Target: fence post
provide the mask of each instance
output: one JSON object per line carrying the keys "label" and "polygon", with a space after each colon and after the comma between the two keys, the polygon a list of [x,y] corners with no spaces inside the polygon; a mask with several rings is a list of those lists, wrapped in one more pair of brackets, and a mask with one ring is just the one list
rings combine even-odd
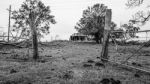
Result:
{"label": "fence post", "polygon": [[104,37],[102,46],[101,57],[101,61],[103,62],[107,62],[108,60],[108,50],[109,36],[111,28],[111,18],[112,14],[111,9],[107,9],[106,11],[105,20],[105,24],[104,33]]}
{"label": "fence post", "polygon": [[9,12],[9,17],[8,30],[8,38],[7,39],[9,44],[10,34],[10,25],[11,13],[11,4],[8,10]]}

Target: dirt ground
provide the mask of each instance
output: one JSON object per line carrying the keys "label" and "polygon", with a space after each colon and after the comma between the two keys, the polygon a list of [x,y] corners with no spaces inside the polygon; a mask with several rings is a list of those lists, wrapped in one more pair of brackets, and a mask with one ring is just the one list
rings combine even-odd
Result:
{"label": "dirt ground", "polygon": [[[18,48],[11,46],[0,46],[0,84],[150,84],[150,74],[130,69],[117,65],[110,63],[103,64],[99,59],[101,50],[102,48],[101,44],[98,44],[90,42],[79,42],[59,41],[53,41],[55,42],[43,43],[45,45],[40,45],[39,47],[39,51],[40,59],[36,61],[32,60],[32,51],[31,49],[23,48]],[[137,48],[137,46],[130,46],[132,45],[124,46],[118,46],[118,51],[115,50],[116,47],[110,44],[109,51],[110,60],[120,62],[124,61],[125,59],[126,58],[135,52]],[[150,71],[150,52],[150,48],[148,47],[136,52],[135,56],[136,55],[141,55],[137,57],[134,57],[127,63],[137,67]]]}

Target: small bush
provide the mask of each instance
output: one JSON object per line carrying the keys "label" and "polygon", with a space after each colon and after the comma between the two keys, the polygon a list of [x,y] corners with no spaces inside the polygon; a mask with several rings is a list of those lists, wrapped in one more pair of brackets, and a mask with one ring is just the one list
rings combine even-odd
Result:
{"label": "small bush", "polygon": [[103,63],[99,62],[95,63],[95,66],[101,67],[105,68],[105,65]]}
{"label": "small bush", "polygon": [[90,60],[86,61],[89,63],[94,63],[96,61]]}
{"label": "small bush", "polygon": [[121,81],[120,80],[116,80],[112,78],[103,78],[100,82],[100,84],[121,84]]}
{"label": "small bush", "polygon": [[84,65],[83,63],[83,67],[92,67],[92,64],[85,63]]}
{"label": "small bush", "polygon": [[10,71],[11,75],[12,73],[16,73],[18,72],[14,69],[11,69]]}

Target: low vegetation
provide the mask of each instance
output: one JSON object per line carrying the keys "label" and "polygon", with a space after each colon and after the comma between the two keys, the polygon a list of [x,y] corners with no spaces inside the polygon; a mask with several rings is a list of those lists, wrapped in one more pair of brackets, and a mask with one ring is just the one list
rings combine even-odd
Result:
{"label": "low vegetation", "polygon": [[[39,46],[39,59],[36,61],[32,60],[32,53],[31,51],[27,52],[29,50],[26,48],[16,48],[12,46],[3,46],[3,49],[0,50],[0,84],[109,84],[110,82],[113,84],[149,84],[150,76],[149,74],[141,73],[143,72],[138,72],[134,70],[130,70],[125,67],[120,66],[110,63],[108,63],[104,64],[99,61],[101,60],[96,58],[100,56],[101,49],[101,45],[94,43],[85,43],[81,42],[57,41],[52,41],[54,42],[45,43],[41,43],[43,44]],[[117,55],[116,53],[110,55],[110,60],[112,60],[121,61],[125,59],[128,53],[126,53],[122,54],[120,51]],[[150,56],[145,56],[143,59],[140,55],[141,62],[140,63],[142,66],[139,67],[148,67],[149,70],[150,68],[150,62],[148,61],[149,57]],[[111,51],[114,51],[114,46],[110,46]],[[136,62],[131,64],[135,64],[133,65],[139,64],[135,61],[133,62]],[[133,60],[134,60],[136,59],[134,57]],[[125,51],[128,52],[130,51]]]}

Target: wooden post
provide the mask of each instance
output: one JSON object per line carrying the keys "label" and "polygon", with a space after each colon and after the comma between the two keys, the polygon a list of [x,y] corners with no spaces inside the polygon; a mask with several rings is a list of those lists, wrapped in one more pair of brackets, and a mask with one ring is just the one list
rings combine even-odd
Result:
{"label": "wooden post", "polygon": [[30,25],[32,33],[32,40],[33,54],[33,59],[35,59],[35,60],[39,58],[38,51],[38,46],[37,33],[35,24],[35,20],[34,11],[33,13],[30,9],[30,15],[29,16],[31,20],[30,21]]}
{"label": "wooden post", "polygon": [[11,4],[8,10],[9,12],[9,17],[8,30],[8,42],[9,44],[9,40],[10,28],[10,24],[11,12]]}
{"label": "wooden post", "polygon": [[3,31],[3,41],[5,41],[5,36],[4,38],[5,35]]}
{"label": "wooden post", "polygon": [[146,31],[146,33],[146,40],[147,42],[147,38],[148,36]]}
{"label": "wooden post", "polygon": [[101,56],[101,61],[103,62],[107,62],[108,60],[108,50],[109,36],[111,28],[111,16],[112,14],[111,9],[107,9],[106,12],[105,19],[105,23],[104,34],[104,38],[102,47]]}

